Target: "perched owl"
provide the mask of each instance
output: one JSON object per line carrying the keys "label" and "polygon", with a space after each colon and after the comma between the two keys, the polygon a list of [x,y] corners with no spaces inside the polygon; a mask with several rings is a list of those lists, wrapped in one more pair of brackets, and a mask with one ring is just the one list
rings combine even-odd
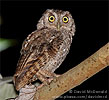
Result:
{"label": "perched owl", "polygon": [[41,81],[46,83],[49,78],[52,78],[56,76],[56,75],[54,72],[61,64],[64,60],[69,51],[71,44],[72,40],[72,36],[74,36],[75,29],[75,25],[74,20],[69,12],[67,11],[57,10],[49,9],[47,10],[46,10],[42,17],[40,19],[37,25],[37,30],[33,32],[27,37],[23,43],[21,51],[21,55],[19,60],[17,66],[16,72],[13,79],[16,90],[19,90],[26,85],[38,79]]}

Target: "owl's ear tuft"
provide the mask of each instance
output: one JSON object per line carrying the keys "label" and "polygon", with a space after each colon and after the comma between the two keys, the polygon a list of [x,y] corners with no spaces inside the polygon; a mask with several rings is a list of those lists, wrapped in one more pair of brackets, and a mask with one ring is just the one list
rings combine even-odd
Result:
{"label": "owl's ear tuft", "polygon": [[44,16],[42,16],[39,21],[37,25],[37,28],[38,30],[43,28],[44,26]]}
{"label": "owl's ear tuft", "polygon": [[43,13],[53,12],[55,10],[53,9],[48,9]]}

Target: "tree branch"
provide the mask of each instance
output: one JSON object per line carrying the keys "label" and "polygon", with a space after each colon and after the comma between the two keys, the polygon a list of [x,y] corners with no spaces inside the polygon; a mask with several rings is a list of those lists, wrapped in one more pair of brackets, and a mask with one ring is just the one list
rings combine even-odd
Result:
{"label": "tree branch", "polygon": [[68,71],[59,77],[54,79],[50,84],[51,85],[46,85],[41,88],[40,89],[36,91],[36,93],[34,97],[34,100],[53,100],[66,92],[75,87],[79,85],[89,78],[95,74],[109,65],[109,43],[108,43],[104,46],[91,56],[78,65]]}

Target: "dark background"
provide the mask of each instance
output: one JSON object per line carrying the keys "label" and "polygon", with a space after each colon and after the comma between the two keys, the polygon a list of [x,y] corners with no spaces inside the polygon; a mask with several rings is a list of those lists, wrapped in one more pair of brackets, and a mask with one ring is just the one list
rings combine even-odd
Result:
{"label": "dark background", "polygon": [[[9,1],[1,2],[1,14],[3,21],[3,23],[1,27],[1,37],[4,38],[11,39],[15,39],[17,40],[17,44],[15,46],[11,47],[6,50],[1,52],[0,55],[1,61],[0,59],[1,74],[4,76],[11,76],[15,73],[16,65],[20,55],[20,51],[23,40],[33,31],[36,30],[36,26],[38,21],[46,9],[57,9],[66,10],[70,11],[75,21],[76,27],[76,31],[72,44],[70,51],[67,57],[59,69],[56,70],[56,73],[61,74],[65,72],[78,64],[87,58],[91,55],[108,42],[108,8],[108,3],[104,1],[92,1],[94,2],[88,1],[69,1],[65,0],[67,1],[36,1],[38,2],[32,1],[28,1],[24,2],[24,1],[20,2],[16,1]],[[101,71],[86,81],[81,85],[73,89],[76,90],[103,90],[107,90],[108,86],[108,68],[106,68]],[[84,95],[82,94],[69,94],[69,92],[63,95]],[[107,95],[105,94],[99,94],[102,95]],[[95,94],[90,94],[93,95]]]}

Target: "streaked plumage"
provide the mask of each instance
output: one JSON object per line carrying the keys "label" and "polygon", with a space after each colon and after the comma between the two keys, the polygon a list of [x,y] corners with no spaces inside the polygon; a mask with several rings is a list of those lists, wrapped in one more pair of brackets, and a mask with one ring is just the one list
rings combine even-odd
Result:
{"label": "streaked plumage", "polygon": [[[17,66],[16,72],[14,76],[14,83],[17,90],[18,90],[25,86],[25,85],[30,83],[38,79],[42,81],[42,82],[47,81],[47,77],[53,77],[55,76],[54,72],[61,64],[64,60],[69,51],[71,44],[72,40],[72,36],[74,35],[75,30],[75,26],[74,21],[71,15],[68,11],[56,10],[50,10],[48,9],[43,15],[39,21],[37,25],[37,30],[31,33],[23,43],[21,51],[21,55],[18,63]],[[65,20],[64,18],[69,18]]]}

